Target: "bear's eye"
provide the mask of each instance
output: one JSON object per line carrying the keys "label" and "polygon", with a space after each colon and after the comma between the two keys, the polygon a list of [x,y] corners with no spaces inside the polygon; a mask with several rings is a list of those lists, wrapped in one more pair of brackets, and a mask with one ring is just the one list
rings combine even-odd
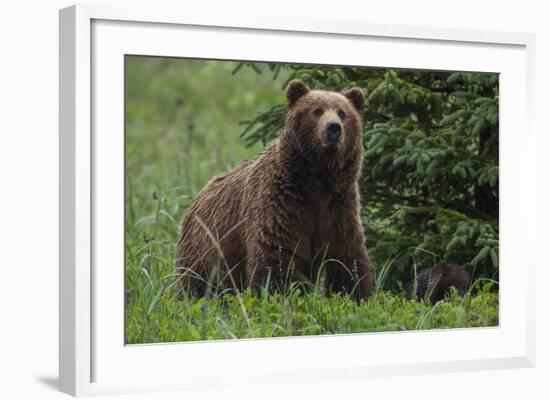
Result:
{"label": "bear's eye", "polygon": [[343,110],[339,110],[338,113],[338,115],[342,121],[346,116],[346,114]]}
{"label": "bear's eye", "polygon": [[317,108],[314,110],[314,114],[316,117],[320,117],[324,112],[325,111],[321,108]]}

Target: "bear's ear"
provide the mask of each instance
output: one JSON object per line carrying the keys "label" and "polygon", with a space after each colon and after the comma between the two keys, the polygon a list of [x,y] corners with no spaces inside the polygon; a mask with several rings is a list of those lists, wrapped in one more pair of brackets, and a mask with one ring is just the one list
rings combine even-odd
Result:
{"label": "bear's ear", "polygon": [[347,97],[352,103],[356,109],[359,113],[362,109],[364,104],[364,95],[362,89],[358,88],[359,87],[355,87],[350,89],[343,93],[345,97]]}
{"label": "bear's ear", "polygon": [[288,85],[286,91],[286,95],[288,102],[289,107],[291,107],[295,104],[298,99],[305,95],[309,92],[309,88],[300,80],[292,80]]}

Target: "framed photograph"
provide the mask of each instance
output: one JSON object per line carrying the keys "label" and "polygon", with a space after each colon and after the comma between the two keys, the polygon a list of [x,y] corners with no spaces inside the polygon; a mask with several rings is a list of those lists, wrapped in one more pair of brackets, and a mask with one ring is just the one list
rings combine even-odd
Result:
{"label": "framed photograph", "polygon": [[60,390],[75,395],[192,389],[260,383],[351,378],[535,366],[533,257],[535,172],[533,118],[534,36],[526,34],[375,25],[363,23],[244,17],[240,20],[138,8],[116,9],[103,6],[73,6],[60,11]]}

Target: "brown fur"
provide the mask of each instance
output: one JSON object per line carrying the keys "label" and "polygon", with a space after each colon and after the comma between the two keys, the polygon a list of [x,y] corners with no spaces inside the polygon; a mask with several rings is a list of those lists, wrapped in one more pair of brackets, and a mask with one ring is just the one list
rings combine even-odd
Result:
{"label": "brown fur", "polygon": [[[203,295],[207,287],[206,283],[225,278],[230,285],[240,288],[250,286],[257,292],[268,280],[280,289],[290,281],[306,277],[314,282],[324,259],[326,285],[330,290],[351,292],[355,286],[355,295],[363,299],[371,294],[373,285],[359,211],[360,204],[358,182],[362,160],[362,140],[361,109],[363,102],[362,90],[352,89],[343,94],[323,91],[311,91],[300,81],[292,81],[287,88],[288,110],[285,127],[279,138],[269,145],[260,156],[212,179],[199,194],[183,218],[176,256],[176,266],[182,274],[182,282],[196,294]],[[326,144],[327,122],[341,123],[342,131],[338,145]]]}
{"label": "brown fur", "polygon": [[423,270],[417,274],[416,279],[417,287],[414,295],[414,280],[407,284],[407,291],[410,298],[421,299],[428,295],[430,296],[430,301],[434,303],[444,298],[451,287],[455,287],[460,295],[464,296],[469,286],[470,275],[466,269],[467,265],[457,265],[443,261],[437,265]]}

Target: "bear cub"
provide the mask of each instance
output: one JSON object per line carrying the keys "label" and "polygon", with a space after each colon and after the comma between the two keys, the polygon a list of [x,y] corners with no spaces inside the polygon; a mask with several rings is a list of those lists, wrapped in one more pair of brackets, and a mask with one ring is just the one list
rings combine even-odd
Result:
{"label": "bear cub", "polygon": [[468,265],[459,265],[443,261],[432,267],[423,270],[418,273],[416,277],[416,294],[414,294],[414,277],[406,286],[406,290],[410,299],[421,299],[429,294],[431,303],[435,303],[440,300],[442,300],[449,291],[451,287],[455,287],[461,296],[465,295],[469,285],[470,275],[467,269]]}
{"label": "bear cub", "polygon": [[277,139],[267,146],[262,155],[212,179],[200,192],[182,219],[180,238],[176,248],[175,264],[180,276],[180,286],[201,297],[214,280],[227,287],[243,288],[250,287],[257,292],[269,281],[271,288],[282,289],[292,281],[313,282],[322,274],[329,292],[353,293],[358,299],[368,297],[373,291],[373,279],[366,250],[362,224],[359,212],[360,204],[358,181],[362,164],[362,107],[365,99],[361,89],[353,88],[341,93],[309,89],[303,82],[296,80],[290,82],[286,90],[288,108],[284,127]]}

